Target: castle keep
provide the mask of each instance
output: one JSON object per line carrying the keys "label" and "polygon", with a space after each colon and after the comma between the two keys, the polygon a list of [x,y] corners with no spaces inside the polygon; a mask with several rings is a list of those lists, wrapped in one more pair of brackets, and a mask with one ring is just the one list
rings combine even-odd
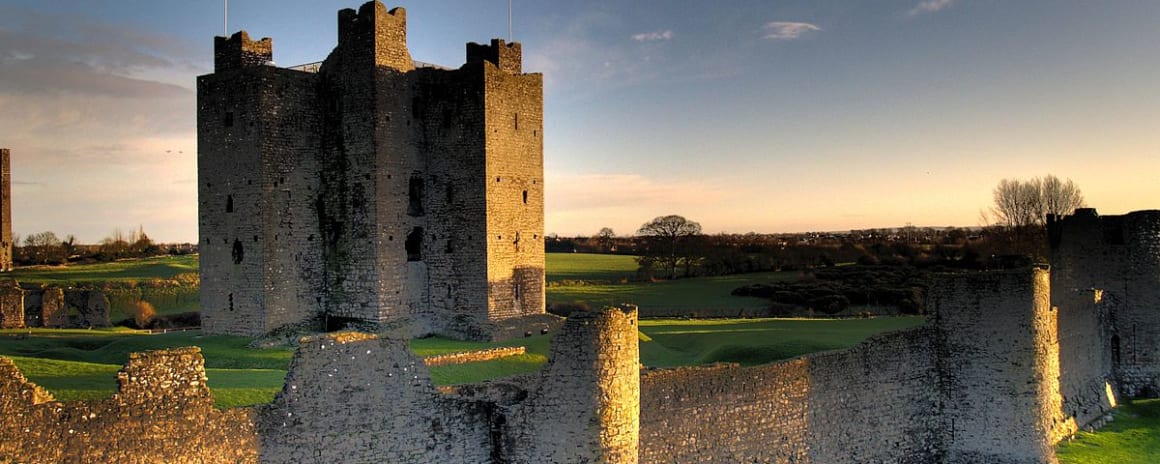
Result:
{"label": "castle keep", "polygon": [[494,40],[488,45],[467,44],[465,65],[452,70],[412,61],[406,42],[406,12],[375,1],[338,12],[338,45],[322,63],[294,68],[273,67],[271,39],[251,40],[245,32],[215,39],[215,71],[198,79],[199,216],[202,323],[206,332],[253,335],[320,317],[325,321],[359,320],[406,325],[413,335],[437,333],[464,338],[488,338],[523,328],[544,315],[542,75],[522,73],[520,44]]}

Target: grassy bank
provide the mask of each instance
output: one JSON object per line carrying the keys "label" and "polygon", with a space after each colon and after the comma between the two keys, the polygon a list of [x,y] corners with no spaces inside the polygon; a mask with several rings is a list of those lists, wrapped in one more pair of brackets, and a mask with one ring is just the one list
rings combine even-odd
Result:
{"label": "grassy bank", "polygon": [[1160,399],[1136,400],[1135,402],[1120,405],[1113,413],[1114,420],[1097,432],[1079,432],[1073,441],[1062,443],[1057,449],[1057,455],[1061,464],[1153,464],[1160,461]]}

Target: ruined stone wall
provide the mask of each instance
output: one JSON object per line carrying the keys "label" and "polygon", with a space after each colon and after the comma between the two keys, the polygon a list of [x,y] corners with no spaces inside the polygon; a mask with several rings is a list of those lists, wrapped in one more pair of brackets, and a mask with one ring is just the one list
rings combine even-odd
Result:
{"label": "ruined stone wall", "polygon": [[1036,463],[1054,459],[1053,445],[1075,430],[1075,423],[1063,415],[1059,379],[1059,356],[1056,314],[1050,304],[1049,270],[1031,269],[941,276],[932,284],[929,301],[937,334],[939,385],[943,399],[941,432],[948,463],[987,462]]}
{"label": "ruined stone wall", "polygon": [[258,426],[261,437],[261,462],[381,462],[404,463],[456,462],[490,462],[491,442],[489,407],[484,403],[458,401],[437,392],[422,360],[411,353],[405,340],[390,340],[352,334],[337,334],[304,341],[296,352],[282,391],[271,404],[260,412]]}
{"label": "ruined stone wall", "polygon": [[596,312],[574,312],[553,339],[548,363],[541,372],[538,385],[529,391],[526,400],[503,410],[506,418],[502,429],[504,436],[499,451],[502,463],[605,463],[632,464],[637,462],[641,412],[640,391],[641,386],[636,307],[624,308],[609,308]]}
{"label": "ruined stone wall", "polygon": [[753,367],[721,365],[647,371],[641,378],[641,405],[639,463],[725,462],[809,462],[808,429],[810,386],[808,360],[799,358],[794,360]]}
{"label": "ruined stone wall", "polygon": [[752,367],[724,365],[651,371],[642,376],[640,462],[806,462],[829,463],[896,462],[936,462],[942,447],[938,435],[938,395],[932,332],[929,328],[917,328],[874,337],[851,349],[810,355],[787,361]]}
{"label": "ruined stone wall", "polygon": [[808,448],[811,463],[857,463],[874,462],[919,463],[937,462],[944,446],[939,436],[938,410],[944,399],[939,396],[933,331],[927,326],[872,337],[850,349],[807,356],[809,372]]}
{"label": "ruined stone wall", "polygon": [[13,281],[0,282],[0,328],[8,329],[25,327],[24,291]]}
{"label": "ruined stone wall", "polygon": [[496,50],[498,62],[482,61],[486,100],[486,165],[487,239],[489,298],[489,318],[497,320],[544,313],[544,258],[543,235],[544,222],[543,159],[543,117],[542,74],[520,74],[519,64],[503,61],[517,59],[519,48],[494,39],[489,47]]}
{"label": "ruined stone wall", "polygon": [[102,400],[57,402],[42,389],[28,382],[8,359],[0,358],[0,462],[143,463],[166,462],[253,463],[258,461],[258,444],[251,411],[246,409],[219,411],[213,410],[213,398],[206,385],[202,357],[197,347],[135,354],[118,374],[118,390],[111,398]]}
{"label": "ruined stone wall", "polygon": [[11,187],[10,149],[0,148],[0,271],[11,271],[13,264],[13,245],[11,207],[12,200]]}
{"label": "ruined stone wall", "polygon": [[1113,350],[1113,356],[1117,358],[1116,373],[1121,390],[1129,396],[1143,396],[1154,397],[1160,395],[1160,318],[1156,317],[1160,309],[1160,211],[1139,211],[1123,216],[1124,237],[1128,259],[1125,265],[1125,279],[1123,283],[1124,303],[1114,306],[1113,329],[1118,341],[1118,354]]}
{"label": "ruined stone wall", "polygon": [[1077,209],[1074,215],[1052,220],[1049,225],[1053,289],[1053,303],[1060,307],[1060,327],[1065,408],[1082,423],[1099,418],[1108,410],[1113,399],[1109,394],[1109,386],[1114,384],[1118,391],[1128,396],[1153,396],[1160,392],[1160,325],[1155,315],[1160,303],[1160,211],[1139,211],[1120,216],[1099,216],[1094,209]]}

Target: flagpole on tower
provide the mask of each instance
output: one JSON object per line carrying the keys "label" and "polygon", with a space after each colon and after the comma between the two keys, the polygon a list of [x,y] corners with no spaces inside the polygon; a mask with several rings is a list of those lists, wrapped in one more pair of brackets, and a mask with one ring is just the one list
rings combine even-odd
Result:
{"label": "flagpole on tower", "polygon": [[508,15],[509,43],[514,41],[512,30],[512,0],[508,0]]}
{"label": "flagpole on tower", "polygon": [[229,37],[228,28],[228,0],[224,0],[223,21],[223,34],[225,37]]}

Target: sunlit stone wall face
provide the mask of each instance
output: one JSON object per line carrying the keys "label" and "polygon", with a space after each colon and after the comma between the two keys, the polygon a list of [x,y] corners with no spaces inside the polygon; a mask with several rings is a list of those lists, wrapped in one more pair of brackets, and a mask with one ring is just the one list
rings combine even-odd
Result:
{"label": "sunlit stone wall face", "polygon": [[530,391],[526,401],[512,408],[504,430],[507,437],[503,449],[504,463],[636,463],[638,454],[640,395],[639,359],[636,309],[609,308],[598,312],[572,314],[554,338],[548,364],[542,372],[538,387]]}
{"label": "sunlit stone wall face", "polygon": [[126,366],[117,374],[118,390],[111,398],[100,400],[56,402],[47,392],[28,382],[9,360],[0,357],[0,460],[7,462],[144,463],[159,462],[258,463],[258,439],[253,424],[253,413],[250,409],[214,410],[213,398],[207,386],[202,357],[197,347],[132,354]]}
{"label": "sunlit stone wall face", "polygon": [[1054,459],[1053,445],[1065,434],[1074,431],[1074,424],[1063,417],[1059,389],[1058,351],[1055,313],[1051,306],[1048,270],[1036,269],[941,276],[931,286],[931,306],[934,313],[941,389],[944,404],[941,430],[949,463],[986,462],[1041,462]]}

